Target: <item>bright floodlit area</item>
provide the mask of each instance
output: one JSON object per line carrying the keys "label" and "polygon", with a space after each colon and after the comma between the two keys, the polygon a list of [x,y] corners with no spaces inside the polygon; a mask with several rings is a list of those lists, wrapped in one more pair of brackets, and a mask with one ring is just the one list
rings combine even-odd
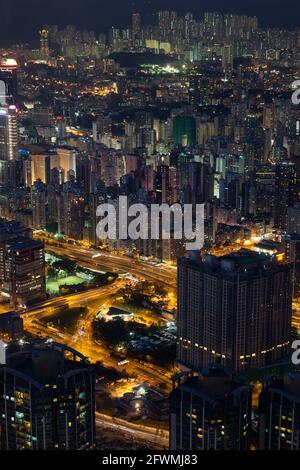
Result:
{"label": "bright floodlit area", "polygon": [[87,270],[80,269],[75,263],[64,258],[56,256],[52,253],[46,252],[45,257],[46,262],[47,266],[46,281],[46,287],[47,291],[51,296],[59,294],[61,286],[68,288],[68,287],[84,285],[85,284],[92,281],[94,279],[94,275],[91,271]]}
{"label": "bright floodlit area", "polygon": [[64,285],[66,286],[70,286],[74,285],[83,284],[87,281],[86,280],[78,276],[74,275],[72,276],[68,276],[54,280],[55,279],[47,279],[46,284],[47,292],[51,295],[58,294],[60,286]]}

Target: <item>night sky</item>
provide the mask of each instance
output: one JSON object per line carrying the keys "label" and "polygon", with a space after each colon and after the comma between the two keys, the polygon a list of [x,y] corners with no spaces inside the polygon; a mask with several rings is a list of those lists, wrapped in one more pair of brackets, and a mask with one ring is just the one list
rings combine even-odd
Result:
{"label": "night sky", "polygon": [[153,12],[162,9],[172,9],[182,13],[189,11],[193,12],[198,19],[204,11],[215,11],[245,14],[259,16],[260,26],[279,26],[291,29],[300,25],[300,0],[295,0],[0,0],[0,45],[5,40],[32,40],[37,39],[37,29],[44,24],[56,24],[63,26],[74,23],[79,29],[90,29],[99,32],[105,31],[111,26],[122,27],[130,24],[130,16],[133,9],[145,14],[147,20],[153,21]]}

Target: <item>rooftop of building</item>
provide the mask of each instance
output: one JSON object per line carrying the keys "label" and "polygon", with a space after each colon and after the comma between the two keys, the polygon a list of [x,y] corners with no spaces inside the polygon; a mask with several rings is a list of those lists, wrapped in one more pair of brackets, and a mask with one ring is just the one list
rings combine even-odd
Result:
{"label": "rooftop of building", "polygon": [[23,151],[27,151],[29,154],[34,155],[50,155],[54,153],[55,153],[55,147],[50,145],[44,144],[45,145],[41,144],[37,145],[38,144],[25,144],[27,145],[22,145],[21,150]]}
{"label": "rooftop of building", "polygon": [[208,254],[201,258],[198,253],[191,253],[189,258],[182,258],[181,263],[186,263],[192,266],[196,269],[204,269],[208,272],[215,273],[219,273],[223,275],[233,276],[237,274],[245,274],[259,272],[266,272],[269,270],[278,270],[287,265],[283,263],[279,263],[276,258],[266,253],[259,252],[245,249],[242,249],[223,256],[216,256]]}
{"label": "rooftop of building", "polygon": [[31,230],[23,226],[19,221],[14,221],[16,220],[9,221],[5,219],[0,218],[0,241],[3,241],[10,238],[14,238],[18,236],[18,234],[23,234],[28,233],[28,236],[31,232]]}
{"label": "rooftop of building", "polygon": [[21,250],[35,248],[40,248],[44,247],[42,242],[21,236],[11,239],[10,239],[5,242],[6,246],[11,248],[15,250]]}
{"label": "rooftop of building", "polygon": [[19,342],[8,346],[6,353],[6,363],[0,366],[0,372],[2,367],[7,367],[17,375],[27,381],[33,382],[36,387],[42,388],[47,384],[56,383],[60,378],[70,376],[80,370],[90,367],[83,355],[69,347],[53,342],[43,342],[39,344],[22,344]]}
{"label": "rooftop of building", "polygon": [[210,368],[204,368],[196,372],[186,372],[178,375],[173,378],[174,382],[178,381],[179,384],[180,379],[184,378],[179,385],[182,390],[189,391],[194,394],[205,398],[209,401],[213,401],[233,392],[242,387],[246,387],[242,380],[235,376],[230,372],[220,366],[215,366]]}
{"label": "rooftop of building", "polygon": [[291,372],[284,375],[282,379],[275,378],[271,379],[268,384],[269,385],[268,390],[277,391],[285,395],[286,398],[300,403],[300,372]]}
{"label": "rooftop of building", "polygon": [[0,70],[5,70],[9,69],[10,70],[15,69],[19,66],[18,65],[17,61],[13,58],[2,57],[1,59],[0,57]]}
{"label": "rooftop of building", "polygon": [[259,263],[263,261],[270,261],[271,257],[266,254],[250,250],[245,250],[241,249],[241,250],[229,254],[224,256],[220,257],[220,261],[223,262],[233,262],[237,266],[242,266]]}
{"label": "rooftop of building", "polygon": [[31,155],[55,155],[60,151],[75,151],[76,147],[71,146],[67,145],[62,145],[56,146],[48,144],[25,144],[21,146],[21,151],[26,152]]}

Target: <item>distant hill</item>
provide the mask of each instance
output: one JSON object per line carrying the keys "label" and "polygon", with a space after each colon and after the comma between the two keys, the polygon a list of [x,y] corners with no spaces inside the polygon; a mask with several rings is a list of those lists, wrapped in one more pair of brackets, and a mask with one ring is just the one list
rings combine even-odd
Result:
{"label": "distant hill", "polygon": [[169,64],[176,63],[176,59],[173,59],[169,56],[151,53],[138,53],[121,52],[117,53],[112,53],[109,57],[119,63],[122,68],[137,68],[144,64],[157,65],[165,65]]}

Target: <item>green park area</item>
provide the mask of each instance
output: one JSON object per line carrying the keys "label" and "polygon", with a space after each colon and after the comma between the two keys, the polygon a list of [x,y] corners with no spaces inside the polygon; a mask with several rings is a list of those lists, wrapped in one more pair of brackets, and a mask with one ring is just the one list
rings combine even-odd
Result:
{"label": "green park area", "polygon": [[47,291],[50,295],[59,294],[60,292],[60,288],[63,286],[73,286],[82,284],[86,284],[86,280],[75,275],[71,275],[62,278],[54,279],[53,278],[47,279],[46,285],[47,289]]}
{"label": "green park area", "polygon": [[85,290],[106,285],[112,282],[117,278],[117,274],[113,273],[105,273],[95,272],[85,268],[78,266],[76,262],[65,257],[58,256],[49,251],[45,253],[46,265],[46,286],[48,294],[51,296],[65,295],[84,291]]}

